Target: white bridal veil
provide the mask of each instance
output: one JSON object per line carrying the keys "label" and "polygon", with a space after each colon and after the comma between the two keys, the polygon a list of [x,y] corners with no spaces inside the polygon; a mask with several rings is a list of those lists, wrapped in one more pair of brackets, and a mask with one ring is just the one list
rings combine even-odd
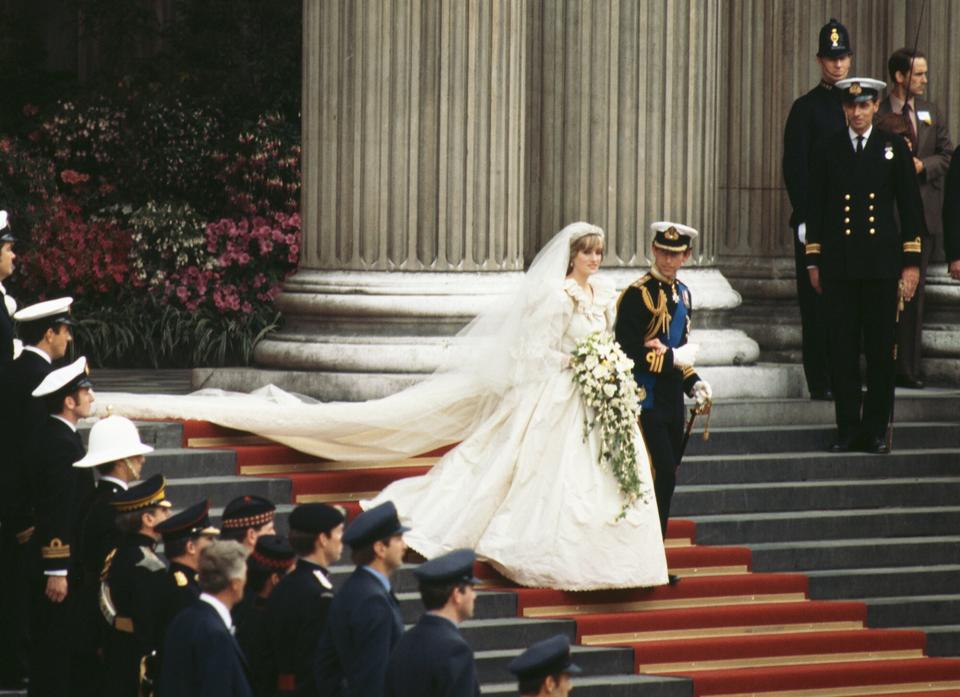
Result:
{"label": "white bridal veil", "polygon": [[560,292],[567,269],[571,241],[584,235],[603,232],[591,224],[580,222],[567,225],[544,246],[523,276],[512,282],[454,338],[449,360],[422,382],[386,398],[364,402],[339,402],[319,403],[284,391],[272,385],[248,394],[205,389],[186,396],[115,394],[97,403],[101,412],[111,407],[113,412],[133,418],[172,418],[205,420],[231,428],[251,432],[319,457],[360,461],[405,458],[460,441],[488,416],[512,388],[542,381],[563,368],[563,357],[556,342],[570,309],[551,300]]}

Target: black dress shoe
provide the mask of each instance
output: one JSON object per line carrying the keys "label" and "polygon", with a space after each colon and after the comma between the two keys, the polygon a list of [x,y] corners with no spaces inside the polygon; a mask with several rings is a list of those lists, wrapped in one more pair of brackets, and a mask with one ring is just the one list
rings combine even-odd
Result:
{"label": "black dress shoe", "polygon": [[818,401],[831,401],[834,399],[834,395],[830,389],[826,389],[822,390],[811,390],[810,394],[811,396],[811,400]]}
{"label": "black dress shoe", "polygon": [[903,376],[897,376],[896,381],[896,386],[913,389],[922,389],[926,386],[922,380],[915,378]]}
{"label": "black dress shoe", "polygon": [[680,581],[680,577],[676,575],[672,574],[668,574],[668,582],[670,586],[676,586]]}
{"label": "black dress shoe", "polygon": [[856,449],[856,437],[840,437],[828,448],[828,452],[835,453],[843,453],[852,451]]}
{"label": "black dress shoe", "polygon": [[863,452],[874,454],[888,454],[890,451],[884,438],[877,437],[869,438],[864,445]]}

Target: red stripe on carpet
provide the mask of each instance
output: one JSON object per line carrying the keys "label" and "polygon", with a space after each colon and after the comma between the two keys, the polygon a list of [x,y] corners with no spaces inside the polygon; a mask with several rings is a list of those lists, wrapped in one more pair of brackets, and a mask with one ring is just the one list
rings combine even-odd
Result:
{"label": "red stripe on carpet", "polygon": [[666,538],[687,538],[695,541],[695,531],[696,525],[692,520],[680,519],[675,519],[671,518],[668,521]]}
{"label": "red stripe on carpet", "polygon": [[808,578],[801,574],[765,574],[750,573],[724,576],[686,578],[675,586],[660,586],[652,588],[641,588],[578,592],[548,589],[518,588],[518,614],[529,608],[549,606],[628,603],[633,602],[757,594],[806,593],[808,589]]}
{"label": "red stripe on carpet", "polygon": [[[756,692],[760,693],[781,690],[820,689],[949,680],[960,679],[960,659],[921,658],[919,659],[852,662],[797,666],[722,670],[697,672],[694,677],[695,697]],[[664,674],[685,677],[682,672]]]}
{"label": "red stripe on carpet", "polygon": [[752,563],[751,549],[744,547],[726,547],[692,546],[690,547],[668,548],[666,554],[668,565],[671,569],[682,569],[717,566],[745,566],[749,569]]}
{"label": "red stripe on carpet", "polygon": [[643,664],[697,661],[705,661],[810,655],[834,653],[911,650],[924,650],[927,636],[921,631],[894,630],[849,630],[830,632],[805,632],[758,636],[735,636],[631,643],[635,651],[636,669],[639,673]]}
{"label": "red stripe on carpet", "polygon": [[[577,625],[577,642],[587,635],[684,629],[734,627],[822,622],[867,622],[867,605],[861,602],[835,601],[803,601],[799,602],[741,606],[736,605],[656,610],[641,612],[588,614],[575,617]],[[680,585],[686,584],[689,579],[684,579]]]}

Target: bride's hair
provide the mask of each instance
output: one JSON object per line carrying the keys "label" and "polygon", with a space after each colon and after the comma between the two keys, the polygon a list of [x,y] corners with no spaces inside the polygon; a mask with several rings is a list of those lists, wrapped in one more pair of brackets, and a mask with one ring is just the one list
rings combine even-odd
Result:
{"label": "bride's hair", "polygon": [[569,257],[566,274],[572,273],[574,259],[581,252],[592,252],[598,250],[602,253],[604,246],[604,242],[602,234],[598,232],[590,232],[571,239]]}

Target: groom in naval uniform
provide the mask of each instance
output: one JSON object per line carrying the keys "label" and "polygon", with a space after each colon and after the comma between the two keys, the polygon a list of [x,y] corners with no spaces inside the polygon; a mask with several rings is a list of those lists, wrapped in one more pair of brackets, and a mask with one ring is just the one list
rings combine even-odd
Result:
{"label": "groom in naval uniform", "polygon": [[680,465],[684,425],[684,393],[703,404],[713,396],[708,383],[700,378],[693,368],[697,347],[688,343],[692,303],[689,289],[676,278],[677,270],[690,258],[693,241],[698,234],[695,229],[673,222],[657,222],[650,226],[655,235],[652,245],[654,263],[649,272],[626,289],[619,298],[615,330],[616,338],[626,355],[634,361],[633,373],[638,385],[642,409],[640,424],[654,473],[654,486],[662,533],[666,537],[671,500],[676,484],[676,468]]}

